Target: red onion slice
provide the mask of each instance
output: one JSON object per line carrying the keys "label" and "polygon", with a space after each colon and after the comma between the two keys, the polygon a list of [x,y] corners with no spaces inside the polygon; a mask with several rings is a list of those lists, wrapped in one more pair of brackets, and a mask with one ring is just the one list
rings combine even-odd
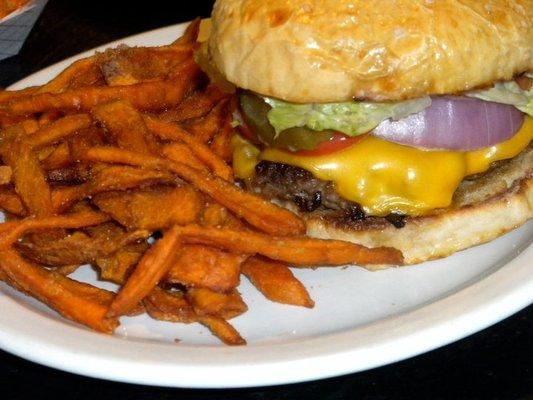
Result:
{"label": "red onion slice", "polygon": [[494,145],[510,138],[520,129],[524,120],[524,114],[518,110],[514,106],[465,97],[444,96],[432,98],[432,105],[421,112],[408,116],[397,121],[386,120],[373,130],[372,134],[386,140],[410,146],[428,149],[442,149],[464,151],[473,150]]}

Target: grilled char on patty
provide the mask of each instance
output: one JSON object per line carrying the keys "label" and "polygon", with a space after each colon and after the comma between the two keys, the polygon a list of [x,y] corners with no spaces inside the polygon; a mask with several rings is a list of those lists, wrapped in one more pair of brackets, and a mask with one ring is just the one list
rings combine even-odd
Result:
{"label": "grilled char on patty", "polygon": [[301,168],[286,164],[267,161],[262,161],[255,167],[255,176],[245,182],[247,189],[269,199],[284,203],[289,202],[296,206],[301,213],[326,214],[330,217],[344,221],[348,224],[357,224],[357,221],[372,220],[375,224],[378,220],[390,222],[398,228],[403,227],[403,215],[393,214],[384,218],[367,217],[359,204],[347,200],[338,195],[335,190],[333,182],[321,180],[315,177],[308,171]]}

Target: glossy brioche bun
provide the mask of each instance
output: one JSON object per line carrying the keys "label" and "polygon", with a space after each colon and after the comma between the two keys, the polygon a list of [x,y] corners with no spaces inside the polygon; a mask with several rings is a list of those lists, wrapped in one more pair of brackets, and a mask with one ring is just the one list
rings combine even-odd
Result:
{"label": "glossy brioche bun", "polygon": [[294,102],[339,102],[353,99],[394,100],[419,97],[430,94],[449,94],[491,84],[496,80],[509,80],[516,74],[533,69],[533,0],[384,0],[380,1],[356,0],[217,0],[212,15],[212,33],[209,43],[209,49],[212,60],[229,81],[244,89]]}
{"label": "glossy brioche bun", "polygon": [[394,247],[402,251],[406,264],[414,264],[450,255],[455,252],[492,240],[520,226],[533,217],[533,144],[512,160],[502,162],[490,171],[479,176],[462,182],[455,194],[452,206],[446,209],[437,210],[433,214],[417,217],[407,217],[405,227],[398,229],[383,220],[381,224],[372,224],[363,222],[357,226],[349,226],[339,221],[313,216],[307,216],[307,229],[310,236],[321,238],[347,240],[371,247],[380,246]]}

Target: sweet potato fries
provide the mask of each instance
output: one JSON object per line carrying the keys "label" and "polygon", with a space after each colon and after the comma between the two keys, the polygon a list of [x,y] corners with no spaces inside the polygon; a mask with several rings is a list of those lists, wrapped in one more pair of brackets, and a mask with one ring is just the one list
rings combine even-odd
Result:
{"label": "sweet potato fries", "polygon": [[[145,313],[158,320],[204,324],[226,344],[245,344],[244,339],[227,321],[247,311],[247,307],[237,290],[241,274],[246,276],[271,301],[312,308],[314,303],[304,286],[292,274],[290,267],[356,264],[402,264],[402,254],[391,248],[369,249],[353,243],[305,237],[305,224],[298,216],[238,187],[234,182],[231,164],[231,147],[233,94],[224,92],[209,81],[194,60],[199,21],[191,24],[182,38],[167,46],[130,48],[123,46],[77,61],[46,85],[17,91],[0,91],[0,207],[6,218],[0,226],[0,280],[48,305],[66,318],[104,333],[113,333],[121,316]],[[88,283],[78,282],[67,276],[86,263],[97,269],[101,280],[120,284],[117,293],[106,291]]]}

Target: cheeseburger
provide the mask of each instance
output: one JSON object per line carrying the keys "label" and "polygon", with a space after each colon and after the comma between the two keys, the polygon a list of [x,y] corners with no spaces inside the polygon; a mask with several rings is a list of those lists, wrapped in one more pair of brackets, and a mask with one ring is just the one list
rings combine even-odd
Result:
{"label": "cheeseburger", "polygon": [[369,246],[392,246],[402,251],[408,264],[438,258],[490,240],[525,223],[533,214],[533,89],[533,2],[529,0],[290,0],[216,0],[212,18],[212,29],[208,44],[208,57],[213,66],[238,89],[238,109],[235,113],[234,170],[247,189],[299,213],[306,221],[309,236],[353,241]]}

